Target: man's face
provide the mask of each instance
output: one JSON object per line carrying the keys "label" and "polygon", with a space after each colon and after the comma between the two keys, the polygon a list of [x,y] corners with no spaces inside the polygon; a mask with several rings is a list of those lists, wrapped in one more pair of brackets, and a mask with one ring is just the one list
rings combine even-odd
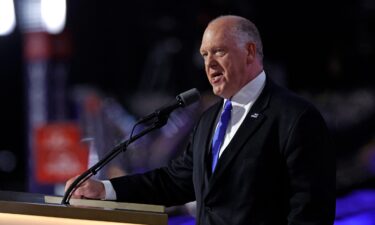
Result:
{"label": "man's face", "polygon": [[248,53],[245,44],[240,45],[237,38],[232,34],[230,33],[230,29],[225,29],[225,25],[219,23],[209,24],[209,26],[204,33],[201,45],[200,52],[203,57],[205,65],[205,70],[209,81],[213,88],[214,94],[228,99],[238,92],[248,81],[247,67],[248,61],[247,57]]}

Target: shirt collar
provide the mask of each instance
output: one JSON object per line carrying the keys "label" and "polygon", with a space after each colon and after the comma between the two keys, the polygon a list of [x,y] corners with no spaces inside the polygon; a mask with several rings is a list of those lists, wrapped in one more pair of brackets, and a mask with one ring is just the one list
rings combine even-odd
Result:
{"label": "shirt collar", "polygon": [[[264,69],[262,72],[238,91],[231,99],[232,103],[240,105],[246,105],[256,100],[260,94],[265,84],[266,76]],[[225,99],[224,104],[226,100],[227,102],[227,99]]]}

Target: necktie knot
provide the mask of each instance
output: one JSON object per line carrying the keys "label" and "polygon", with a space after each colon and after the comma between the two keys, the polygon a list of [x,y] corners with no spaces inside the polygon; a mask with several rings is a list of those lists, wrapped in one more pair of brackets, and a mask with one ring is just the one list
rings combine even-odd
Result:
{"label": "necktie knot", "polygon": [[224,113],[227,111],[231,111],[232,109],[232,104],[230,100],[227,100],[224,106],[223,114]]}
{"label": "necktie knot", "polygon": [[230,100],[226,100],[223,110],[221,114],[219,122],[215,131],[215,132],[212,143],[212,158],[213,156],[212,163],[212,172],[213,172],[216,166],[219,156],[220,149],[224,140],[224,138],[226,131],[231,115],[232,105]]}

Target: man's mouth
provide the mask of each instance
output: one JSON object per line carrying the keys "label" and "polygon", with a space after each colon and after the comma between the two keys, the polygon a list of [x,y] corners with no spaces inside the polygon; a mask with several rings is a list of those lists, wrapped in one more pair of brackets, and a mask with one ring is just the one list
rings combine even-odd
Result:
{"label": "man's mouth", "polygon": [[211,80],[212,84],[216,84],[220,82],[221,78],[223,77],[223,73],[219,72],[216,72],[211,75]]}

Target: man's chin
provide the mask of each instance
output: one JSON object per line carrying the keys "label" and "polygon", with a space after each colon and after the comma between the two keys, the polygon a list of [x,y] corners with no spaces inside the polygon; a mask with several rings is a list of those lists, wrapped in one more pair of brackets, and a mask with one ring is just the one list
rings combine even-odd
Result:
{"label": "man's chin", "polygon": [[221,96],[222,92],[222,89],[221,88],[213,87],[213,92],[216,96],[223,97]]}
{"label": "man's chin", "polygon": [[221,88],[217,88],[213,87],[213,93],[217,96],[228,99],[230,97],[225,96],[227,95],[225,94],[223,89]]}

